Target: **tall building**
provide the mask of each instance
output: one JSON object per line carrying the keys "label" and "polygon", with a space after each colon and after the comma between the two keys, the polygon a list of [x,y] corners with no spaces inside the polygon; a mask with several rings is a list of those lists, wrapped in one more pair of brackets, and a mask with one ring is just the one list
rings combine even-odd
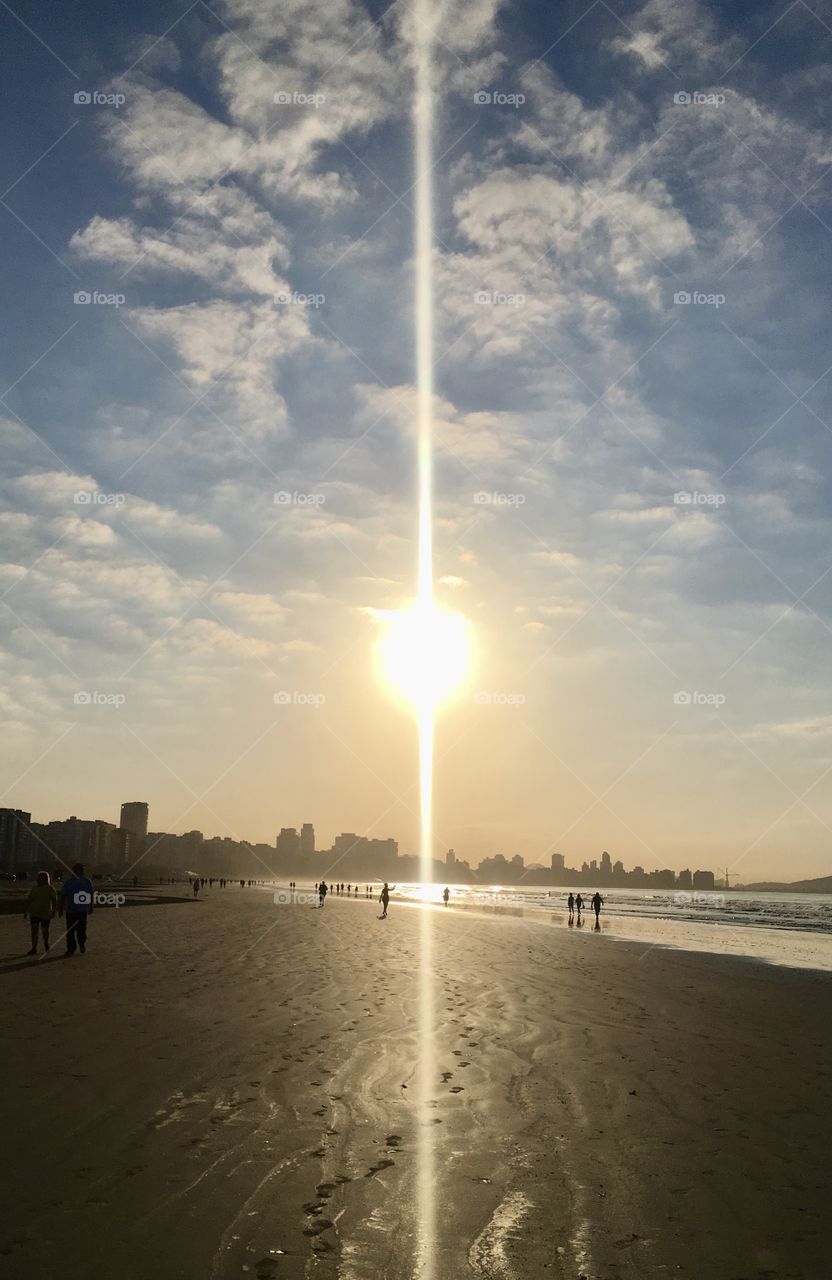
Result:
{"label": "tall building", "polygon": [[694,889],[713,890],[715,886],[714,875],[713,871],[697,870],[693,874],[692,882]]}
{"label": "tall building", "polygon": [[315,850],[315,838],[314,827],[312,823],[304,823],[301,828],[300,837],[300,850],[301,854],[308,855],[314,854]]}
{"label": "tall building", "polygon": [[447,851],[445,862],[446,864],[446,868],[451,869],[456,865],[456,857],[454,849],[452,848]]}
{"label": "tall building", "polygon": [[148,828],[149,808],[147,802],[126,802],[121,805],[119,828],[137,836],[143,837],[147,835]]}
{"label": "tall building", "polygon": [[286,858],[294,858],[299,854],[301,845],[297,829],[293,828],[282,828],[276,840],[276,849],[277,853]]}
{"label": "tall building", "polygon": [[0,870],[10,872],[27,867],[36,857],[36,842],[31,829],[31,813],[8,808],[0,808]]}
{"label": "tall building", "polygon": [[563,854],[555,853],[551,855],[551,870],[556,875],[562,874],[565,869],[565,858]]}
{"label": "tall building", "polygon": [[603,851],[601,858],[600,873],[605,877],[610,877],[612,874],[612,863],[610,855],[607,851]]}

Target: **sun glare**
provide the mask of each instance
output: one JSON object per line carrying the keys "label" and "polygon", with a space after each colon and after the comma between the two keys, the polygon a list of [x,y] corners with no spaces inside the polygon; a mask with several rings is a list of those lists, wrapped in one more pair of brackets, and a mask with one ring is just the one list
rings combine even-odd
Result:
{"label": "sun glare", "polygon": [[469,623],[461,614],[448,612],[433,603],[415,603],[412,607],[396,611],[378,611],[377,615],[386,629],[379,642],[379,652],[383,673],[395,690],[421,709],[434,707],[451,693],[465,677],[470,664]]}

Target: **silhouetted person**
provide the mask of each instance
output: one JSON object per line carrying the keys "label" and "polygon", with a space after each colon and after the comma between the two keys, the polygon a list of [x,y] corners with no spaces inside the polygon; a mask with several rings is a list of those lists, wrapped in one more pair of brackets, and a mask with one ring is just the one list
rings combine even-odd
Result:
{"label": "silhouetted person", "polygon": [[192,887],[193,889],[193,895],[196,899],[200,890],[200,881],[198,878],[194,878]]}
{"label": "silhouetted person", "polygon": [[569,919],[570,924],[573,919],[575,902],[574,895],[570,892],[567,900]]}
{"label": "silhouetted person", "polygon": [[328,887],[325,881],[322,881],[318,887],[319,901],[319,907],[323,907],[325,903],[325,899],[328,892]]}
{"label": "silhouetted person", "polygon": [[30,891],[26,903],[26,913],[29,918],[31,930],[31,948],[27,955],[36,955],[39,930],[42,934],[45,953],[49,951],[49,936],[50,924],[58,908],[58,896],[50,881],[48,872],[42,871],[37,874],[36,883]]}
{"label": "silhouetted person", "polygon": [[447,908],[450,896],[450,891],[448,887],[446,887],[443,892],[443,898],[444,904]]}
{"label": "silhouetted person", "polygon": [[582,895],[579,893],[576,897],[575,902],[578,918],[580,922],[581,914],[584,906]]}
{"label": "silhouetted person", "polygon": [[88,917],[93,912],[94,896],[94,887],[92,881],[85,874],[83,865],[79,862],[73,865],[73,874],[64,881],[59,902],[59,915],[66,915],[67,926],[66,935],[66,956],[74,955],[77,948],[84,955],[86,947]]}
{"label": "silhouetted person", "polygon": [[383,907],[382,918],[386,918],[387,916],[390,894],[388,883],[385,881],[379,897],[379,901]]}
{"label": "silhouetted person", "polygon": [[600,910],[603,904],[603,900],[599,892],[596,891],[591,900],[591,905],[595,915],[597,926],[599,923]]}

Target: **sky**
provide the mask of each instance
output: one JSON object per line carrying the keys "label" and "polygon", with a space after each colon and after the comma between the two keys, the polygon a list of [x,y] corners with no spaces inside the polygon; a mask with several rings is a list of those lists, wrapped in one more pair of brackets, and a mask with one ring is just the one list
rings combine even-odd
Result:
{"label": "sky", "polygon": [[[832,269],[832,3],[708,4],[693,0],[548,4],[452,0],[437,4],[436,232],[435,567],[437,599],[472,621],[473,669],[437,723],[435,844],[473,862],[497,852],[545,863],[558,851],[572,866],[608,850],[628,866],[729,868],[737,880],[806,878],[832,872],[832,609],[828,307]],[[72,814],[116,820],[122,800],[149,800],[152,828],[272,842],[279,828],[313,820],[322,847],[343,829],[419,847],[415,726],[378,679],[376,610],[401,608],[415,593],[416,519],[410,5],[352,0],[236,0],[49,7],[18,0],[0,6],[3,70],[12,122],[2,135],[3,325],[0,412],[0,800],[43,821]]]}

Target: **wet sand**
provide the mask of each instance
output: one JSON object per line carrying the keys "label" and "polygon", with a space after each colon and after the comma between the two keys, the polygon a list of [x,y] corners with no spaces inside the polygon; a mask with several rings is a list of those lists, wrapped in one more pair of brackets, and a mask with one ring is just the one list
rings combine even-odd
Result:
{"label": "wet sand", "polygon": [[680,1275],[697,1280],[824,1280],[831,1273],[826,1223],[832,1129],[829,1113],[832,980],[829,975],[631,944],[515,919],[434,909],[435,1091],[424,1116],[417,1107],[420,908],[393,904],[386,922],[367,901],[330,900],[322,912],[306,906],[274,906],[268,893],[231,887],[206,892],[204,900],[95,912],[86,957],[23,961],[29,933],[20,917],[0,917],[0,968],[5,1016],[2,1193],[5,1214],[4,1275],[82,1280],[223,1280],[245,1276],[404,1280],[414,1275],[418,1228],[415,1188],[419,1125],[429,1122],[435,1145],[437,1207],[436,1280],[562,1277],[602,1280]]}

